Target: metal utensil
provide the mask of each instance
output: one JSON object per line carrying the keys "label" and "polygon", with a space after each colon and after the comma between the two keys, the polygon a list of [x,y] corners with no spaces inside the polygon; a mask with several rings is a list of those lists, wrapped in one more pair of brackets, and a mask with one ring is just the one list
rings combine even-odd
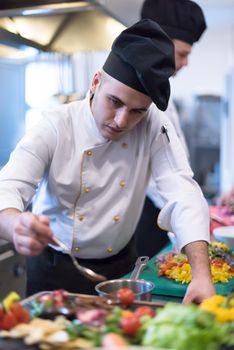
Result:
{"label": "metal utensil", "polygon": [[149,257],[147,256],[141,256],[137,258],[135,265],[135,267],[130,276],[130,279],[138,279],[141,273],[147,264],[149,260]]}
{"label": "metal utensil", "polygon": [[128,279],[120,279],[108,280],[104,282],[100,283],[95,286],[95,289],[98,294],[102,296],[115,296],[117,291],[121,288],[130,288],[134,292],[135,296],[135,300],[139,300],[150,301],[152,298],[152,293],[151,293],[154,288],[154,284],[153,282],[141,279],[137,279],[146,265],[149,259],[146,255],[138,258],[135,264],[135,267],[132,273]]}
{"label": "metal utensil", "polygon": [[61,247],[63,251],[69,255],[73,263],[77,270],[89,279],[93,281],[106,281],[106,277],[102,275],[95,272],[94,271],[79,264],[75,256],[74,255],[63,242],[56,238],[53,238],[54,242],[60,247]]}

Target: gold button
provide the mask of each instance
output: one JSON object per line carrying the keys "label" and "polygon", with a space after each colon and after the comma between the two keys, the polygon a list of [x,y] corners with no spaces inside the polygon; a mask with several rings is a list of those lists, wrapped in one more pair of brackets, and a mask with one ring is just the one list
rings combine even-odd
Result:
{"label": "gold button", "polygon": [[106,251],[109,253],[112,253],[113,252],[113,248],[112,247],[108,247]]}
{"label": "gold button", "polygon": [[90,188],[88,187],[85,188],[85,193],[89,193],[90,192]]}
{"label": "gold button", "polygon": [[90,150],[88,151],[87,152],[87,156],[92,156],[93,154],[94,153]]}
{"label": "gold button", "polygon": [[83,221],[85,217],[82,215],[80,215],[79,218],[80,221]]}
{"label": "gold button", "polygon": [[122,149],[123,147],[124,149],[128,148],[128,144],[126,143],[122,143],[121,147],[122,145]]}
{"label": "gold button", "polygon": [[124,188],[126,184],[127,183],[123,180],[121,180],[120,183],[120,187]]}
{"label": "gold button", "polygon": [[80,251],[80,247],[78,245],[76,248],[75,246],[75,251],[78,252]]}
{"label": "gold button", "polygon": [[113,220],[116,222],[118,222],[120,220],[120,216],[119,215],[115,215],[117,216],[114,216]]}

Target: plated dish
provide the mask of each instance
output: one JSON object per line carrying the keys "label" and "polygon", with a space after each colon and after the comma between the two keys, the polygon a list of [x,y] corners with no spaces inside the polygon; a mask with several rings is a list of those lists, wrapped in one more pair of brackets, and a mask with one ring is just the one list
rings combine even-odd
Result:
{"label": "plated dish", "polygon": [[[115,304],[115,299],[107,302],[102,297],[94,296],[72,295],[61,290],[56,291],[40,293],[22,302],[22,306],[30,311],[31,319],[27,322],[20,323],[11,329],[0,331],[0,349],[9,350],[56,350],[63,350],[68,349],[72,350],[83,349],[116,349],[120,347],[124,349],[163,349],[188,350],[193,339],[193,350],[205,349],[210,350],[223,350],[223,345],[232,349],[234,342],[234,297],[215,296],[207,300],[199,306],[192,304],[188,305],[169,303],[162,307],[151,306],[149,301],[147,305],[122,307]],[[70,319],[63,314],[55,314],[54,310],[58,310],[64,307],[72,309],[74,316]],[[48,310],[52,310],[51,319],[41,317],[46,309],[48,317]],[[33,310],[41,313],[36,316]]]}

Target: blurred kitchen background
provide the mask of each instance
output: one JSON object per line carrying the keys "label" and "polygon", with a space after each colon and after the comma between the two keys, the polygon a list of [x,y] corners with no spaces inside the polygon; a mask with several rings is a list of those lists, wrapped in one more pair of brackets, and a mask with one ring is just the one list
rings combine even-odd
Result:
{"label": "blurred kitchen background", "polygon": [[[86,1],[36,0],[0,0],[0,7],[0,168],[6,163],[12,150],[25,131],[36,123],[41,116],[41,111],[59,104],[83,98],[87,91],[94,72],[101,67],[109,51],[112,41],[125,27],[131,25],[139,19],[143,0],[106,0]],[[189,67],[184,68],[171,82],[173,95],[180,113],[183,128],[187,139],[191,157],[191,163],[195,177],[201,186],[206,197],[211,203],[218,194],[231,186],[234,182],[234,88],[234,0],[203,0],[197,1],[203,9],[207,20],[208,28],[199,43],[194,45]],[[25,281],[23,258],[18,256],[10,246],[0,241],[0,273],[8,276],[15,284],[15,288],[23,293],[22,286]],[[6,294],[2,279],[0,279],[0,298]],[[11,261],[5,266],[3,260]]]}

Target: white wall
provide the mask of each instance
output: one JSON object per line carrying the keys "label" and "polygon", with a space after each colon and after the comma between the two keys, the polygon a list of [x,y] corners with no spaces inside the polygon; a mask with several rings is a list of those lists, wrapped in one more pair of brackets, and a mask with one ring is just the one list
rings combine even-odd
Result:
{"label": "white wall", "polygon": [[175,97],[184,99],[192,96],[195,94],[205,93],[223,95],[225,92],[225,76],[233,65],[234,59],[234,22],[233,25],[229,24],[221,26],[223,27],[216,26],[207,30],[199,42],[194,45],[189,61],[189,66],[185,67],[171,82],[172,84],[173,94]]}

